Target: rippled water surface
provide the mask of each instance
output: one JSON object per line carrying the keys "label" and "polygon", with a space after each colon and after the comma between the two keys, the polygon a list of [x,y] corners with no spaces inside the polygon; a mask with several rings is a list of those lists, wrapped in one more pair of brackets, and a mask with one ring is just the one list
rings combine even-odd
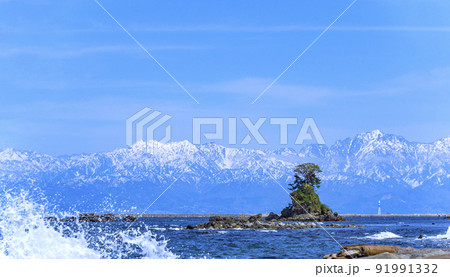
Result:
{"label": "rippled water surface", "polygon": [[[373,218],[354,217],[349,219],[352,224],[366,227],[354,228],[326,228],[327,233],[322,229],[282,230],[179,230],[189,224],[196,224],[206,222],[208,218],[151,218],[143,219],[139,224],[147,226],[156,234],[168,240],[167,245],[171,252],[183,258],[313,258],[321,258],[325,254],[339,252],[339,245],[329,236],[331,235],[342,245],[363,243],[384,244],[422,248],[430,248],[435,247],[450,248],[450,219],[431,217],[395,217]],[[419,234],[425,236],[423,239],[418,239]],[[346,224],[341,222],[337,224]]]}
{"label": "rippled water surface", "polygon": [[[25,195],[14,196],[7,194],[1,199],[0,222],[0,258],[321,258],[326,254],[339,252],[340,245],[365,243],[410,246],[418,248],[450,248],[450,220],[443,217],[350,217],[346,223],[338,222],[338,224],[357,224],[358,228],[338,228],[290,230],[184,230],[185,226],[207,222],[209,218],[142,218],[132,224],[124,222],[89,223],[69,222],[51,222],[44,220],[45,207],[28,201]],[[422,235],[422,239],[417,238]]]}

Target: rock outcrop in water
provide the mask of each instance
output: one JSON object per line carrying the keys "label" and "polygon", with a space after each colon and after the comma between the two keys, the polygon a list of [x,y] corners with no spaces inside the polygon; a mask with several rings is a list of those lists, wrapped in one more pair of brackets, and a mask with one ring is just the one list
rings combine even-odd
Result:
{"label": "rock outcrop in water", "polygon": [[121,218],[122,223],[123,222],[136,222],[138,221],[136,216],[131,215],[127,215]]}
{"label": "rock outcrop in water", "polygon": [[133,215],[117,216],[119,215],[109,214],[104,214],[86,213],[82,213],[77,216],[72,216],[61,218],[60,218],[53,216],[49,216],[45,218],[48,221],[74,222],[76,221],[81,222],[117,222],[120,217],[120,222],[135,222],[137,221],[137,217]]}
{"label": "rock outcrop in water", "polygon": [[290,193],[292,204],[282,210],[278,220],[285,221],[345,221],[345,218],[341,216],[336,212],[334,212],[324,204],[320,200],[318,195],[310,184],[305,184],[298,189]]}
{"label": "rock outcrop in water", "polygon": [[320,188],[321,180],[319,175],[322,171],[319,166],[313,163],[305,163],[297,166],[294,170],[294,182],[288,186],[291,191],[290,195],[292,202],[289,206],[282,210],[280,220],[287,221],[344,221],[344,218],[333,211],[320,201],[318,194],[316,192],[316,188]]}
{"label": "rock outcrop in water", "polygon": [[[224,217],[218,216],[210,216],[209,221],[203,224],[193,225],[189,225],[185,228],[188,230],[197,229],[266,229],[296,229],[319,228],[347,228],[358,227],[355,225],[342,225],[336,224],[320,225],[316,223],[312,222],[284,222],[272,220],[267,220],[270,215],[264,219],[262,215],[258,214],[253,216],[228,216]],[[272,214],[272,219],[277,215]]]}
{"label": "rock outcrop in water", "polygon": [[116,222],[117,220],[117,218],[112,214],[100,214],[102,215],[91,213],[83,213],[78,216],[78,221],[81,222]]}
{"label": "rock outcrop in water", "polygon": [[[294,229],[317,228],[321,227],[317,224],[310,221],[345,221],[345,218],[335,213],[320,201],[319,197],[315,190],[320,185],[321,181],[317,174],[321,172],[318,165],[310,163],[305,163],[295,167],[295,179],[294,183],[289,185],[291,190],[290,196],[292,200],[292,204],[282,210],[280,215],[271,212],[264,220],[261,214],[249,217],[243,216],[235,217],[231,216],[227,217],[213,216],[209,218],[209,222],[193,226],[189,225],[186,229],[228,229],[232,228],[251,229]],[[346,227],[356,227],[356,225],[346,225],[330,224],[322,227],[341,228]]]}

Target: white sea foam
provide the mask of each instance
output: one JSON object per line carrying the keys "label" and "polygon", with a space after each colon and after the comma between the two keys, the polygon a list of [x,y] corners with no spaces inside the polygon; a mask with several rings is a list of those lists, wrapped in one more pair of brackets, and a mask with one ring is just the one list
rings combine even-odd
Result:
{"label": "white sea foam", "polygon": [[449,226],[446,233],[442,235],[437,235],[436,238],[441,239],[450,239],[450,226]]}
{"label": "white sea foam", "polygon": [[366,236],[365,238],[373,239],[377,240],[388,239],[396,238],[400,238],[402,237],[396,234],[391,232],[385,231],[386,232],[382,232],[371,235]]}
{"label": "white sea foam", "polygon": [[[132,229],[115,233],[110,230],[98,230],[95,244],[89,243],[93,237],[85,232],[81,223],[73,222],[72,227],[56,222],[52,227],[50,222],[45,219],[45,206],[30,201],[26,192],[15,195],[4,191],[0,197],[0,258],[119,258],[126,257],[130,252],[139,249],[139,256],[147,258],[173,258],[177,257],[167,249],[165,240],[159,240],[148,230]],[[95,247],[99,242],[101,247]]]}
{"label": "white sea foam", "polygon": [[163,227],[153,227],[149,229],[160,231],[164,231],[167,229]]}
{"label": "white sea foam", "polygon": [[445,234],[442,234],[434,236],[428,236],[422,238],[424,239],[445,239],[450,240],[450,226],[449,226]]}
{"label": "white sea foam", "polygon": [[183,230],[183,228],[179,227],[169,227],[168,230],[177,230],[178,231],[179,230]]}
{"label": "white sea foam", "polygon": [[267,229],[263,229],[259,230],[256,231],[266,233],[273,232],[277,232],[277,230]]}

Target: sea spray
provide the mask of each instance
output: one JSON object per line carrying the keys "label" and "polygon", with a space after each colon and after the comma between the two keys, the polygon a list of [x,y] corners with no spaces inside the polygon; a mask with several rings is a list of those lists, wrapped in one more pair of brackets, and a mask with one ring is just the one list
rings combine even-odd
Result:
{"label": "sea spray", "polygon": [[424,239],[431,239],[446,240],[450,240],[450,226],[449,226],[445,234],[441,234],[434,236],[428,236],[422,238]]}
{"label": "sea spray", "polygon": [[27,200],[28,194],[22,191],[19,195],[13,195],[5,191],[1,197],[0,224],[0,252],[3,257],[14,258],[101,258],[100,254],[93,250],[88,248],[88,244],[82,233],[74,234],[71,237],[62,235],[57,229],[50,227],[48,223],[44,219],[45,210],[44,206]]}
{"label": "sea spray", "polygon": [[3,192],[0,198],[0,258],[177,258],[167,248],[167,241],[159,239],[146,228],[127,228],[127,223],[117,233],[105,223],[101,223],[94,226],[87,223],[73,222],[68,223],[56,222],[51,222],[45,219],[46,207],[31,200],[26,192],[22,191],[19,193]]}
{"label": "sea spray", "polygon": [[449,226],[446,233],[442,235],[438,235],[437,238],[444,239],[450,239],[450,226]]}
{"label": "sea spray", "polygon": [[391,239],[396,238],[400,238],[402,237],[396,234],[391,232],[385,231],[386,232],[382,232],[371,235],[366,236],[365,238],[367,238],[376,240]]}

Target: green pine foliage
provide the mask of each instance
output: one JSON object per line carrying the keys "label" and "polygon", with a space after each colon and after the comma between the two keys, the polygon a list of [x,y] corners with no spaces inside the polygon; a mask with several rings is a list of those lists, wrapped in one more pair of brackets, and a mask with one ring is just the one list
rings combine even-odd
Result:
{"label": "green pine foliage", "polygon": [[332,210],[324,204],[322,204],[316,191],[320,186],[321,181],[317,174],[322,172],[318,165],[311,163],[304,163],[296,167],[294,171],[295,175],[295,179],[293,184],[288,184],[291,191],[290,195],[292,199],[292,203],[281,212],[282,215],[303,214],[307,213],[316,214],[324,214]]}

